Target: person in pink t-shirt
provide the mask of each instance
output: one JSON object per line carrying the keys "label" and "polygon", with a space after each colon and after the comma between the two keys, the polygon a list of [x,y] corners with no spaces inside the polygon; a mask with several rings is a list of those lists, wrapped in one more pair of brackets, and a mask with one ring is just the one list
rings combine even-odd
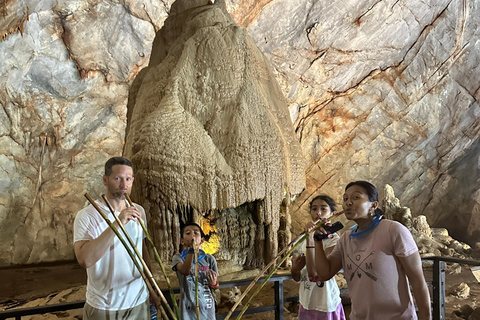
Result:
{"label": "person in pink t-shirt", "polygon": [[[343,234],[332,253],[327,257],[320,241],[315,243],[315,263],[317,274],[320,280],[327,281],[343,268],[352,302],[350,320],[416,319],[425,320],[431,320],[430,298],[423,273],[420,256],[417,247],[409,230],[399,222],[383,219],[382,213],[378,206],[378,191],[371,183],[364,181],[350,182],[346,187],[342,204],[347,219],[356,221],[357,226]],[[418,309],[417,314],[409,286],[410,284]],[[321,227],[317,232],[326,233]]]}

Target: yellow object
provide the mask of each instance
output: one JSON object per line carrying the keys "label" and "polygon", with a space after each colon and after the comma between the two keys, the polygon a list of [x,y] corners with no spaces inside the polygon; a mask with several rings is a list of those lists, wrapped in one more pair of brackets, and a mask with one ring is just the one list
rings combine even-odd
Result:
{"label": "yellow object", "polygon": [[209,220],[207,219],[201,219],[200,224],[202,228],[202,229],[206,235],[211,234],[210,239],[209,237],[208,243],[206,240],[202,245],[202,249],[206,252],[204,253],[212,254],[216,253],[219,250],[220,246],[220,239],[216,231],[217,231],[214,225],[211,225]]}

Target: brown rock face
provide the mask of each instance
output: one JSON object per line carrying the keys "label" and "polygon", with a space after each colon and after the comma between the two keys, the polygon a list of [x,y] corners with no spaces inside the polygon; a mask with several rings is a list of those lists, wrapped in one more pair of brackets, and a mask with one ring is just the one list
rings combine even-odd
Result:
{"label": "brown rock face", "polygon": [[141,71],[135,80],[129,97],[126,142],[123,154],[134,162],[136,173],[134,197],[150,212],[151,229],[165,257],[169,258],[179,248],[179,221],[198,220],[199,213],[206,217],[210,212],[238,207],[245,203],[262,200],[261,208],[254,208],[253,216],[238,225],[228,220],[239,218],[225,211],[220,215],[212,214],[221,237],[228,237],[230,228],[238,233],[230,241],[232,253],[251,247],[249,225],[254,224],[262,232],[256,232],[265,247],[265,259],[270,259],[277,251],[280,222],[279,207],[284,197],[301,191],[304,186],[303,157],[291,124],[285,99],[266,60],[246,32],[233,21],[221,0],[210,6],[207,1],[185,1],[174,2],[164,26],[156,35],[149,66]]}
{"label": "brown rock face", "polygon": [[[288,104],[292,121],[303,150],[306,167],[306,190],[294,203],[292,223],[304,226],[295,219],[309,216],[305,204],[318,193],[327,193],[339,201],[347,182],[362,179],[369,180],[379,187],[391,183],[402,203],[410,208],[412,216],[425,215],[433,227],[447,228],[453,237],[473,245],[480,240],[480,188],[478,155],[480,148],[480,49],[480,8],[478,1],[424,0],[364,0],[342,0],[322,1],[300,0],[226,0],[227,9],[238,24],[248,29],[248,33],[269,62]],[[86,204],[82,194],[87,191],[94,197],[102,193],[101,174],[105,159],[121,153],[125,140],[126,108],[129,91],[138,72],[148,64],[155,32],[161,29],[174,0],[151,1],[146,0],[98,1],[8,0],[0,3],[0,197],[0,265],[20,264],[73,259],[72,240],[72,222],[76,212]],[[182,27],[157,40],[152,66],[166,59],[168,45],[184,31]],[[225,88],[219,86],[212,94],[224,94]],[[203,5],[208,1],[198,2],[192,0],[192,4]]]}

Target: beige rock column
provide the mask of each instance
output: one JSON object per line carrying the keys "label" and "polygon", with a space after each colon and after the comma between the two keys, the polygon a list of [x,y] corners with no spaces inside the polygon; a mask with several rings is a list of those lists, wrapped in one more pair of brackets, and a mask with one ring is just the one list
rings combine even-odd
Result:
{"label": "beige rock column", "polygon": [[267,61],[245,30],[237,25],[227,12],[223,1],[217,1],[214,5],[200,1],[179,0],[172,5],[169,17],[155,38],[149,66],[141,71],[135,80],[129,95],[127,133],[124,154],[133,161],[136,168],[136,184],[134,196],[151,213],[150,226],[165,258],[170,258],[179,245],[179,224],[195,217],[196,212],[206,215],[212,212],[238,207],[246,203],[260,201],[253,213],[259,242],[254,245],[255,266],[271,259],[277,253],[280,222],[279,208],[285,194],[299,193],[304,188],[304,175],[303,156],[289,117],[286,102]]}

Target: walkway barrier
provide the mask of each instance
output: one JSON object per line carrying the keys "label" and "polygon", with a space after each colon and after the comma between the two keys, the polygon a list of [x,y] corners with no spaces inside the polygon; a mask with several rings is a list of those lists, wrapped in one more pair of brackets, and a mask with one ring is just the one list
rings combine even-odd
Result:
{"label": "walkway barrier", "polygon": [[[434,257],[422,258],[422,260],[429,260],[433,261],[433,275],[432,282],[426,282],[433,287],[432,304],[432,312],[433,320],[445,320],[445,263],[458,263],[464,265],[480,266],[480,261],[460,259],[448,257]],[[248,309],[244,314],[255,314],[275,310],[275,320],[284,320],[284,304],[293,301],[298,301],[298,296],[284,298],[284,281],[292,279],[290,275],[277,275],[270,278],[267,282],[273,282],[274,293],[275,301],[274,305]],[[22,316],[50,313],[83,308],[85,301],[72,302],[28,308],[15,309],[4,311],[0,311],[0,320],[13,318],[16,320],[21,320]],[[219,284],[219,288],[228,288],[236,286],[245,286],[251,283],[253,279],[247,280],[223,282]],[[217,314],[215,319],[220,320],[225,318],[227,314]],[[163,290],[164,296],[170,301],[170,295],[168,290]],[[233,313],[232,318],[236,317],[241,310],[238,310]],[[179,292],[179,288],[173,290],[177,295]],[[260,283],[264,280],[262,278],[256,282]],[[173,302],[169,301],[170,305]]]}
{"label": "walkway barrier", "polygon": [[422,258],[422,260],[430,260],[434,262],[433,269],[433,275],[431,285],[433,286],[432,305],[432,316],[433,320],[445,320],[445,300],[446,290],[445,281],[446,279],[445,274],[446,266],[446,262],[453,263],[458,263],[464,265],[480,266],[480,261],[476,260],[471,260],[461,259],[449,257],[445,257],[433,256],[435,257]]}

